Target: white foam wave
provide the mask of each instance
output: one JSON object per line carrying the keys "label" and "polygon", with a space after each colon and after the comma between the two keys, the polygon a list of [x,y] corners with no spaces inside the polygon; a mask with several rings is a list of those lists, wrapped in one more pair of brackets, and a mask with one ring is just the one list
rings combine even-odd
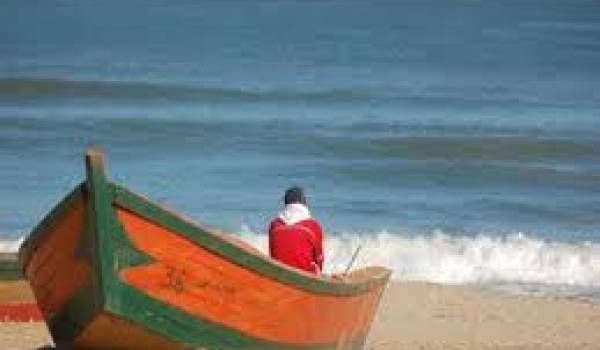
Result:
{"label": "white foam wave", "polygon": [[[571,243],[548,241],[522,234],[506,235],[501,236],[483,235],[472,237],[455,237],[437,231],[429,235],[414,235],[386,232],[376,233],[350,233],[327,235],[325,240],[326,272],[331,273],[345,270],[356,248],[362,247],[354,263],[353,268],[371,265],[387,266],[393,270],[392,278],[401,281],[417,281],[450,284],[485,284],[489,283],[526,284],[569,286],[580,288],[600,288],[600,244],[591,242]],[[268,255],[268,238],[266,234],[257,234],[244,225],[238,235],[264,253]],[[24,238],[13,240],[0,240],[0,252],[17,252]]]}
{"label": "white foam wave", "polygon": [[22,237],[15,240],[0,240],[0,253],[13,253],[17,252],[22,243],[24,239],[24,237]]}
{"label": "white foam wave", "polygon": [[[386,232],[372,234],[350,234],[328,235],[325,242],[326,272],[344,271],[354,251],[360,245],[361,249],[353,268],[369,265],[381,265],[393,269],[393,279],[404,281],[419,281],[449,284],[476,284],[499,283],[523,284],[560,285],[587,288],[600,288],[600,244],[587,242],[577,243],[551,242],[520,234],[499,236],[483,235],[475,237],[455,237],[439,232],[428,235],[416,236]],[[254,234],[245,227],[240,235],[263,252],[267,253],[268,240],[265,234]]]}

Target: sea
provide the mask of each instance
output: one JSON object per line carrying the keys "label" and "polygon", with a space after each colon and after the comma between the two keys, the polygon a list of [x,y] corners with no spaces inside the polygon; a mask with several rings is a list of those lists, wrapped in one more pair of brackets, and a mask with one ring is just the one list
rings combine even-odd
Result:
{"label": "sea", "polygon": [[521,293],[600,300],[600,2],[593,0],[482,0],[358,1],[266,0],[224,1],[92,0],[2,1],[0,21],[0,250],[14,251],[45,214],[84,177],[83,153],[91,145],[105,150],[111,179],[203,224],[225,230],[267,251],[266,229],[270,219],[281,210],[283,191],[292,184],[305,187],[311,211],[325,226],[326,272],[343,271],[360,246],[353,268],[376,264],[391,267],[394,280],[469,285]]}

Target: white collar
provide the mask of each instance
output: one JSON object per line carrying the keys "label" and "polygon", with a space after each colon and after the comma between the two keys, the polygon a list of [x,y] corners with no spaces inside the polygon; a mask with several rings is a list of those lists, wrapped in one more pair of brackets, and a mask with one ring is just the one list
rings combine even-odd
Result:
{"label": "white collar", "polygon": [[286,225],[292,225],[301,221],[311,218],[310,210],[303,204],[299,203],[293,203],[285,206],[284,211],[280,212],[279,217]]}

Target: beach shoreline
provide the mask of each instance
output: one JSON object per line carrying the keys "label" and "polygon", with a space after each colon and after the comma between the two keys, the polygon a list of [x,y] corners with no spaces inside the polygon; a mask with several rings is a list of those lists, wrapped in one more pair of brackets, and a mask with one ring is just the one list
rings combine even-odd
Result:
{"label": "beach shoreline", "polygon": [[[404,283],[395,281],[390,283],[383,295],[378,312],[374,319],[365,349],[375,350],[434,349],[582,349],[600,349],[600,305],[580,300],[572,300],[550,297],[514,295],[469,287],[410,282]],[[51,345],[51,339],[45,324],[41,322],[0,322],[0,349],[33,349]],[[30,296],[27,284],[12,282],[12,296],[26,295]],[[24,301],[23,297],[18,297],[20,302]],[[8,298],[8,292],[3,294]]]}

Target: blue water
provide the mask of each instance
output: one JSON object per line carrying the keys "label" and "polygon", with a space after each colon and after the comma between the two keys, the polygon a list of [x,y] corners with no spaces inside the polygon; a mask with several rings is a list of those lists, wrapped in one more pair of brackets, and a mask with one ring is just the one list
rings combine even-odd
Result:
{"label": "blue water", "polygon": [[[522,263],[543,276],[515,278],[518,283],[551,283],[600,288],[600,122],[600,4],[596,1],[252,1],[235,2],[105,1],[4,1],[0,18],[0,239],[12,240],[27,234],[46,212],[83,177],[83,153],[88,145],[99,145],[107,151],[111,178],[199,221],[236,233],[251,232],[260,241],[269,218],[279,210],[282,192],[290,183],[306,186],[313,213],[321,219],[329,237],[358,237],[395,244],[388,265],[407,266],[401,252],[423,238],[433,246],[444,240],[445,253],[464,258],[467,250],[500,249],[506,262],[515,244],[526,254]],[[466,264],[494,271],[467,281],[511,280],[498,265],[478,256]],[[568,270],[572,250],[581,270]],[[547,258],[555,253],[565,264]]]}

